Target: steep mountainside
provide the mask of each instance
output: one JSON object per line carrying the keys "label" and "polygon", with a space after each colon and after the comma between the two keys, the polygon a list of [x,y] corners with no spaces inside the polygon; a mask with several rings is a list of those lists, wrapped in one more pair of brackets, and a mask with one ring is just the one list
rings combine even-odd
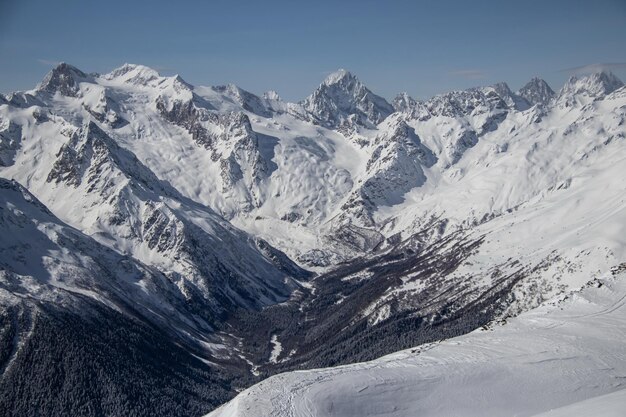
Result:
{"label": "steep mountainside", "polygon": [[[3,415],[169,415],[194,416],[224,401],[230,396],[229,369],[206,366],[211,353],[198,342],[208,344],[210,340],[209,324],[202,316],[203,310],[187,302],[174,283],[157,270],[112,250],[57,219],[44,205],[16,182],[0,179],[0,371],[0,409]],[[178,393],[182,388],[188,393],[181,398]]]}

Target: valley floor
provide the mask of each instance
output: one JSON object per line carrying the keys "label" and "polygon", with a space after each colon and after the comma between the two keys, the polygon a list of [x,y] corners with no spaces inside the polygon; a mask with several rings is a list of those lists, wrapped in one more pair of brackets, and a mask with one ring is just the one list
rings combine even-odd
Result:
{"label": "valley floor", "polygon": [[490,329],[481,329],[467,335],[386,356],[374,361],[334,368],[286,373],[272,377],[242,392],[234,400],[211,413],[210,417],[297,416],[511,416],[572,416],[576,415],[617,416],[626,409],[626,273],[613,271],[577,291]]}

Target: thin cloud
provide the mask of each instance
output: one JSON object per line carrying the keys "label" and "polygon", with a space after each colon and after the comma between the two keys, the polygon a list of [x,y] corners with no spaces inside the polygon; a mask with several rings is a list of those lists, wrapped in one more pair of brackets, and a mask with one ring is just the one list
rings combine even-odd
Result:
{"label": "thin cloud", "polygon": [[56,61],[44,59],[37,59],[38,62],[43,65],[48,66],[56,66],[60,64],[61,63],[60,61]]}
{"label": "thin cloud", "polygon": [[617,63],[598,63],[592,64],[576,67],[563,69],[558,72],[573,74],[583,74],[614,70],[621,70],[626,69],[626,62],[619,62]]}
{"label": "thin cloud", "polygon": [[486,78],[486,73],[482,71],[478,70],[467,69],[465,70],[460,70],[450,71],[449,74],[455,76],[462,77],[468,79],[481,79]]}

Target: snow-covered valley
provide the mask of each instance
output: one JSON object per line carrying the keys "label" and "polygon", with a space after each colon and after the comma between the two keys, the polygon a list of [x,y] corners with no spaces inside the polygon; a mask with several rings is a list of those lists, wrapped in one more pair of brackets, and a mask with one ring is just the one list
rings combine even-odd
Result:
{"label": "snow-covered valley", "polygon": [[626,264],[590,282],[580,290],[559,297],[541,307],[499,324],[480,329],[466,335],[400,352],[369,362],[328,369],[294,372],[274,376],[241,393],[232,401],[208,415],[214,417],[274,416],[278,417],[347,416],[546,416],[620,416],[626,408]]}

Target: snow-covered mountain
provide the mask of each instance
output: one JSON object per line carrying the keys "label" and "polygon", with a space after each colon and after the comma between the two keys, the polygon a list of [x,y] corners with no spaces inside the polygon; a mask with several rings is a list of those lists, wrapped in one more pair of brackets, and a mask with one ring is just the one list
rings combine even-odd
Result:
{"label": "snow-covered mountain", "polygon": [[381,122],[394,111],[393,107],[383,98],[374,94],[368,89],[352,74],[343,68],[329,75],[315,91],[301,103],[307,115],[313,122],[330,127],[338,127],[345,123],[355,123],[367,126],[374,126]]}
{"label": "snow-covered mountain", "polygon": [[[419,102],[403,92],[391,104],[368,89],[356,76],[342,69],[332,74],[302,103],[285,103],[275,91],[261,97],[235,86],[193,87],[179,76],[165,77],[144,66],[127,64],[106,74],[88,74],[65,63],[54,68],[34,90],[0,96],[0,177],[5,178],[2,211],[8,213],[1,264],[6,303],[1,340],[28,339],[22,324],[33,307],[10,308],[25,296],[56,312],[40,316],[57,321],[60,311],[75,312],[82,301],[111,327],[117,319],[134,336],[136,323],[164,346],[177,345],[192,374],[172,372],[170,388],[196,372],[220,369],[209,385],[220,387],[220,400],[198,393],[184,398],[197,404],[181,415],[196,415],[261,377],[293,369],[336,365],[374,358],[400,349],[459,335],[502,318],[520,314],[561,293],[576,288],[626,259],[625,231],[626,89],[613,74],[602,73],[570,79],[557,94],[539,77],[515,92],[505,83],[446,93]],[[132,280],[120,273],[115,264],[128,264],[146,277]],[[17,195],[35,203],[47,215],[33,212]],[[6,358],[19,357],[20,349],[6,348]],[[44,223],[58,232],[39,235]],[[21,233],[15,224],[28,225],[29,234]],[[146,415],[158,415],[158,408],[146,408]],[[170,394],[167,407],[178,401]],[[111,277],[106,286],[97,278]],[[66,270],[87,272],[64,275]]]}
{"label": "snow-covered mountain", "polygon": [[602,72],[596,73],[589,76],[583,77],[572,76],[558,93],[557,101],[563,105],[570,106],[580,102],[581,97],[597,98],[601,98],[624,86],[623,82],[611,73]]}
{"label": "snow-covered mountain", "polygon": [[[38,200],[17,182],[0,178],[0,359],[0,407],[6,415],[94,415],[150,414],[156,409],[165,414],[198,415],[210,404],[216,405],[228,398],[228,390],[224,388],[224,377],[214,374],[205,363],[212,355],[207,346],[216,341],[204,310],[190,301],[167,276],[156,269],[111,249],[58,219]],[[189,395],[180,398],[170,389],[174,386],[185,386]],[[205,390],[205,384],[212,385],[211,390]],[[156,407],[145,405],[153,403],[156,397]]]}
{"label": "snow-covered mountain", "polygon": [[546,104],[554,97],[555,93],[545,81],[537,77],[534,77],[516,93],[530,104],[532,105],[541,104]]}

